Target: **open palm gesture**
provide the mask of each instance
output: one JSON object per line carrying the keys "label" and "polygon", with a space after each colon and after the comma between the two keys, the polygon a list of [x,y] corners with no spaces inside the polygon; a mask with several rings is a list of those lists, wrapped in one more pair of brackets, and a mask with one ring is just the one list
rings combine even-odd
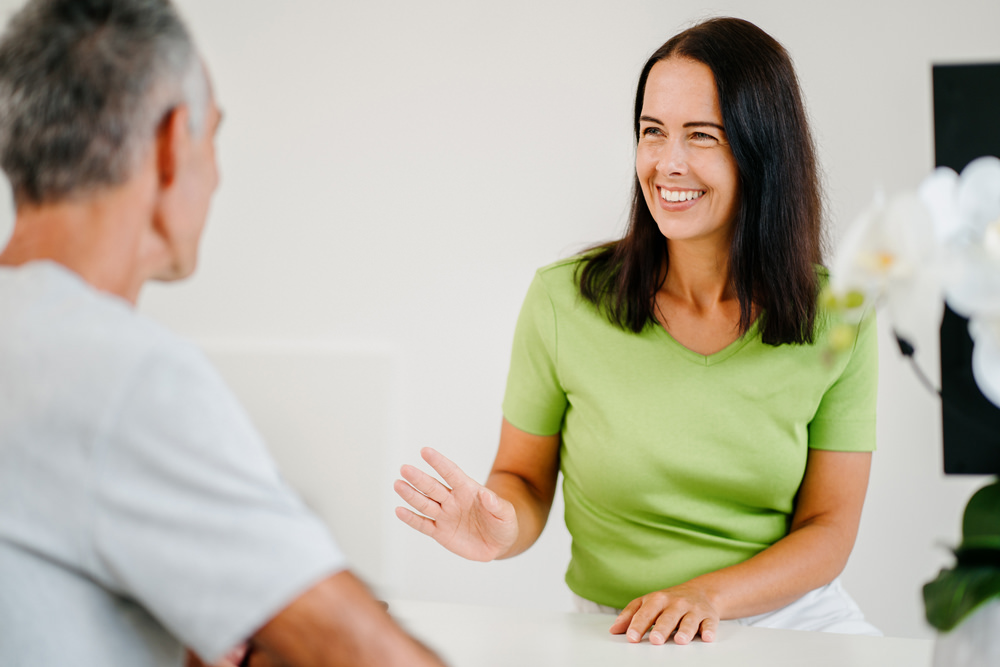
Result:
{"label": "open palm gesture", "polygon": [[474,561],[490,561],[504,555],[515,542],[518,532],[517,518],[513,505],[468,476],[454,463],[432,448],[422,448],[421,457],[445,480],[446,484],[413,466],[405,465],[400,469],[404,480],[395,480],[394,489],[399,496],[420,514],[403,507],[396,507],[396,515],[411,527],[431,537],[447,549],[460,556]]}

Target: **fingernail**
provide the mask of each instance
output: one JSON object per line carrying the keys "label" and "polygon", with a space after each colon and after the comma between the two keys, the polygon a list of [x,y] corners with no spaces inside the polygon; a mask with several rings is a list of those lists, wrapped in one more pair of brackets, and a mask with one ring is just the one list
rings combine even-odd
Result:
{"label": "fingernail", "polygon": [[689,640],[686,634],[680,633],[676,633],[674,637],[675,643],[680,644],[686,644]]}
{"label": "fingernail", "polygon": [[703,641],[710,642],[714,640],[714,633],[711,631],[706,631],[702,632],[702,637]]}
{"label": "fingernail", "polygon": [[649,637],[650,643],[655,644],[662,644],[666,641],[660,632],[656,631],[651,632]]}
{"label": "fingernail", "polygon": [[630,641],[634,642],[638,642],[640,639],[640,637],[636,630],[629,630],[627,633],[627,637]]}

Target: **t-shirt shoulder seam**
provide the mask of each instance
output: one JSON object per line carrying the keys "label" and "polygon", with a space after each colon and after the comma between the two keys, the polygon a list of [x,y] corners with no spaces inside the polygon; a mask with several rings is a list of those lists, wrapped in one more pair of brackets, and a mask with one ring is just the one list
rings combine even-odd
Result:
{"label": "t-shirt shoulder seam", "polygon": [[552,358],[556,376],[556,380],[562,387],[562,380],[560,376],[559,363],[559,320],[556,305],[548,285],[542,273],[568,264],[571,260],[560,260],[560,261],[538,269],[539,282],[548,302],[552,320]]}
{"label": "t-shirt shoulder seam", "polygon": [[570,266],[576,266],[582,261],[583,257],[582,255],[576,255],[569,257],[554,261],[537,269],[537,273],[541,275],[547,274],[564,268]]}

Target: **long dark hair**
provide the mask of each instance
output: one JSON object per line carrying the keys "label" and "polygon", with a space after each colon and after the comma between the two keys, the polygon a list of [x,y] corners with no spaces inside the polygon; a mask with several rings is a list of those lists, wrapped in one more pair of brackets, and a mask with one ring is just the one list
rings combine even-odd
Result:
{"label": "long dark hair", "polygon": [[[752,23],[733,18],[712,18],[678,34],[653,53],[641,71],[635,100],[634,129],[637,142],[646,81],[654,64],[673,56],[693,59],[707,65],[714,75],[725,132],[739,170],[740,198],[730,251],[730,279],[740,304],[740,332],[745,335],[755,320],[755,305],[759,313],[759,328],[764,344],[812,343],[818,288],[816,265],[821,262],[820,240],[822,205],[813,145],[792,61],[783,46]],[[614,324],[637,333],[655,321],[655,299],[668,258],[667,245],[647,206],[636,175],[628,230],[622,239],[593,248],[582,260],[577,274],[581,295],[602,309]]]}

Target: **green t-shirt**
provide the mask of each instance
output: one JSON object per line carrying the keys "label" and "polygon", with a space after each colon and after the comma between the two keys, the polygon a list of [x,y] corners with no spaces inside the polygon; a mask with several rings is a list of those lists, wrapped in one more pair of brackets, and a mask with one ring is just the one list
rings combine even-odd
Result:
{"label": "green t-shirt", "polygon": [[824,345],[828,333],[827,316],[819,313],[815,345],[764,345],[756,327],[720,352],[705,357],[680,345],[660,325],[649,325],[639,335],[617,327],[580,295],[574,276],[579,257],[540,268],[529,289],[517,323],[503,410],[506,419],[520,430],[539,435],[561,433],[560,468],[564,476],[565,521],[572,537],[572,556],[565,579],[575,593],[596,603],[621,608],[634,598],[746,560],[786,535],[810,448],[846,451],[874,451],[877,378],[877,339],[873,315],[861,320],[853,348],[831,358]]}

